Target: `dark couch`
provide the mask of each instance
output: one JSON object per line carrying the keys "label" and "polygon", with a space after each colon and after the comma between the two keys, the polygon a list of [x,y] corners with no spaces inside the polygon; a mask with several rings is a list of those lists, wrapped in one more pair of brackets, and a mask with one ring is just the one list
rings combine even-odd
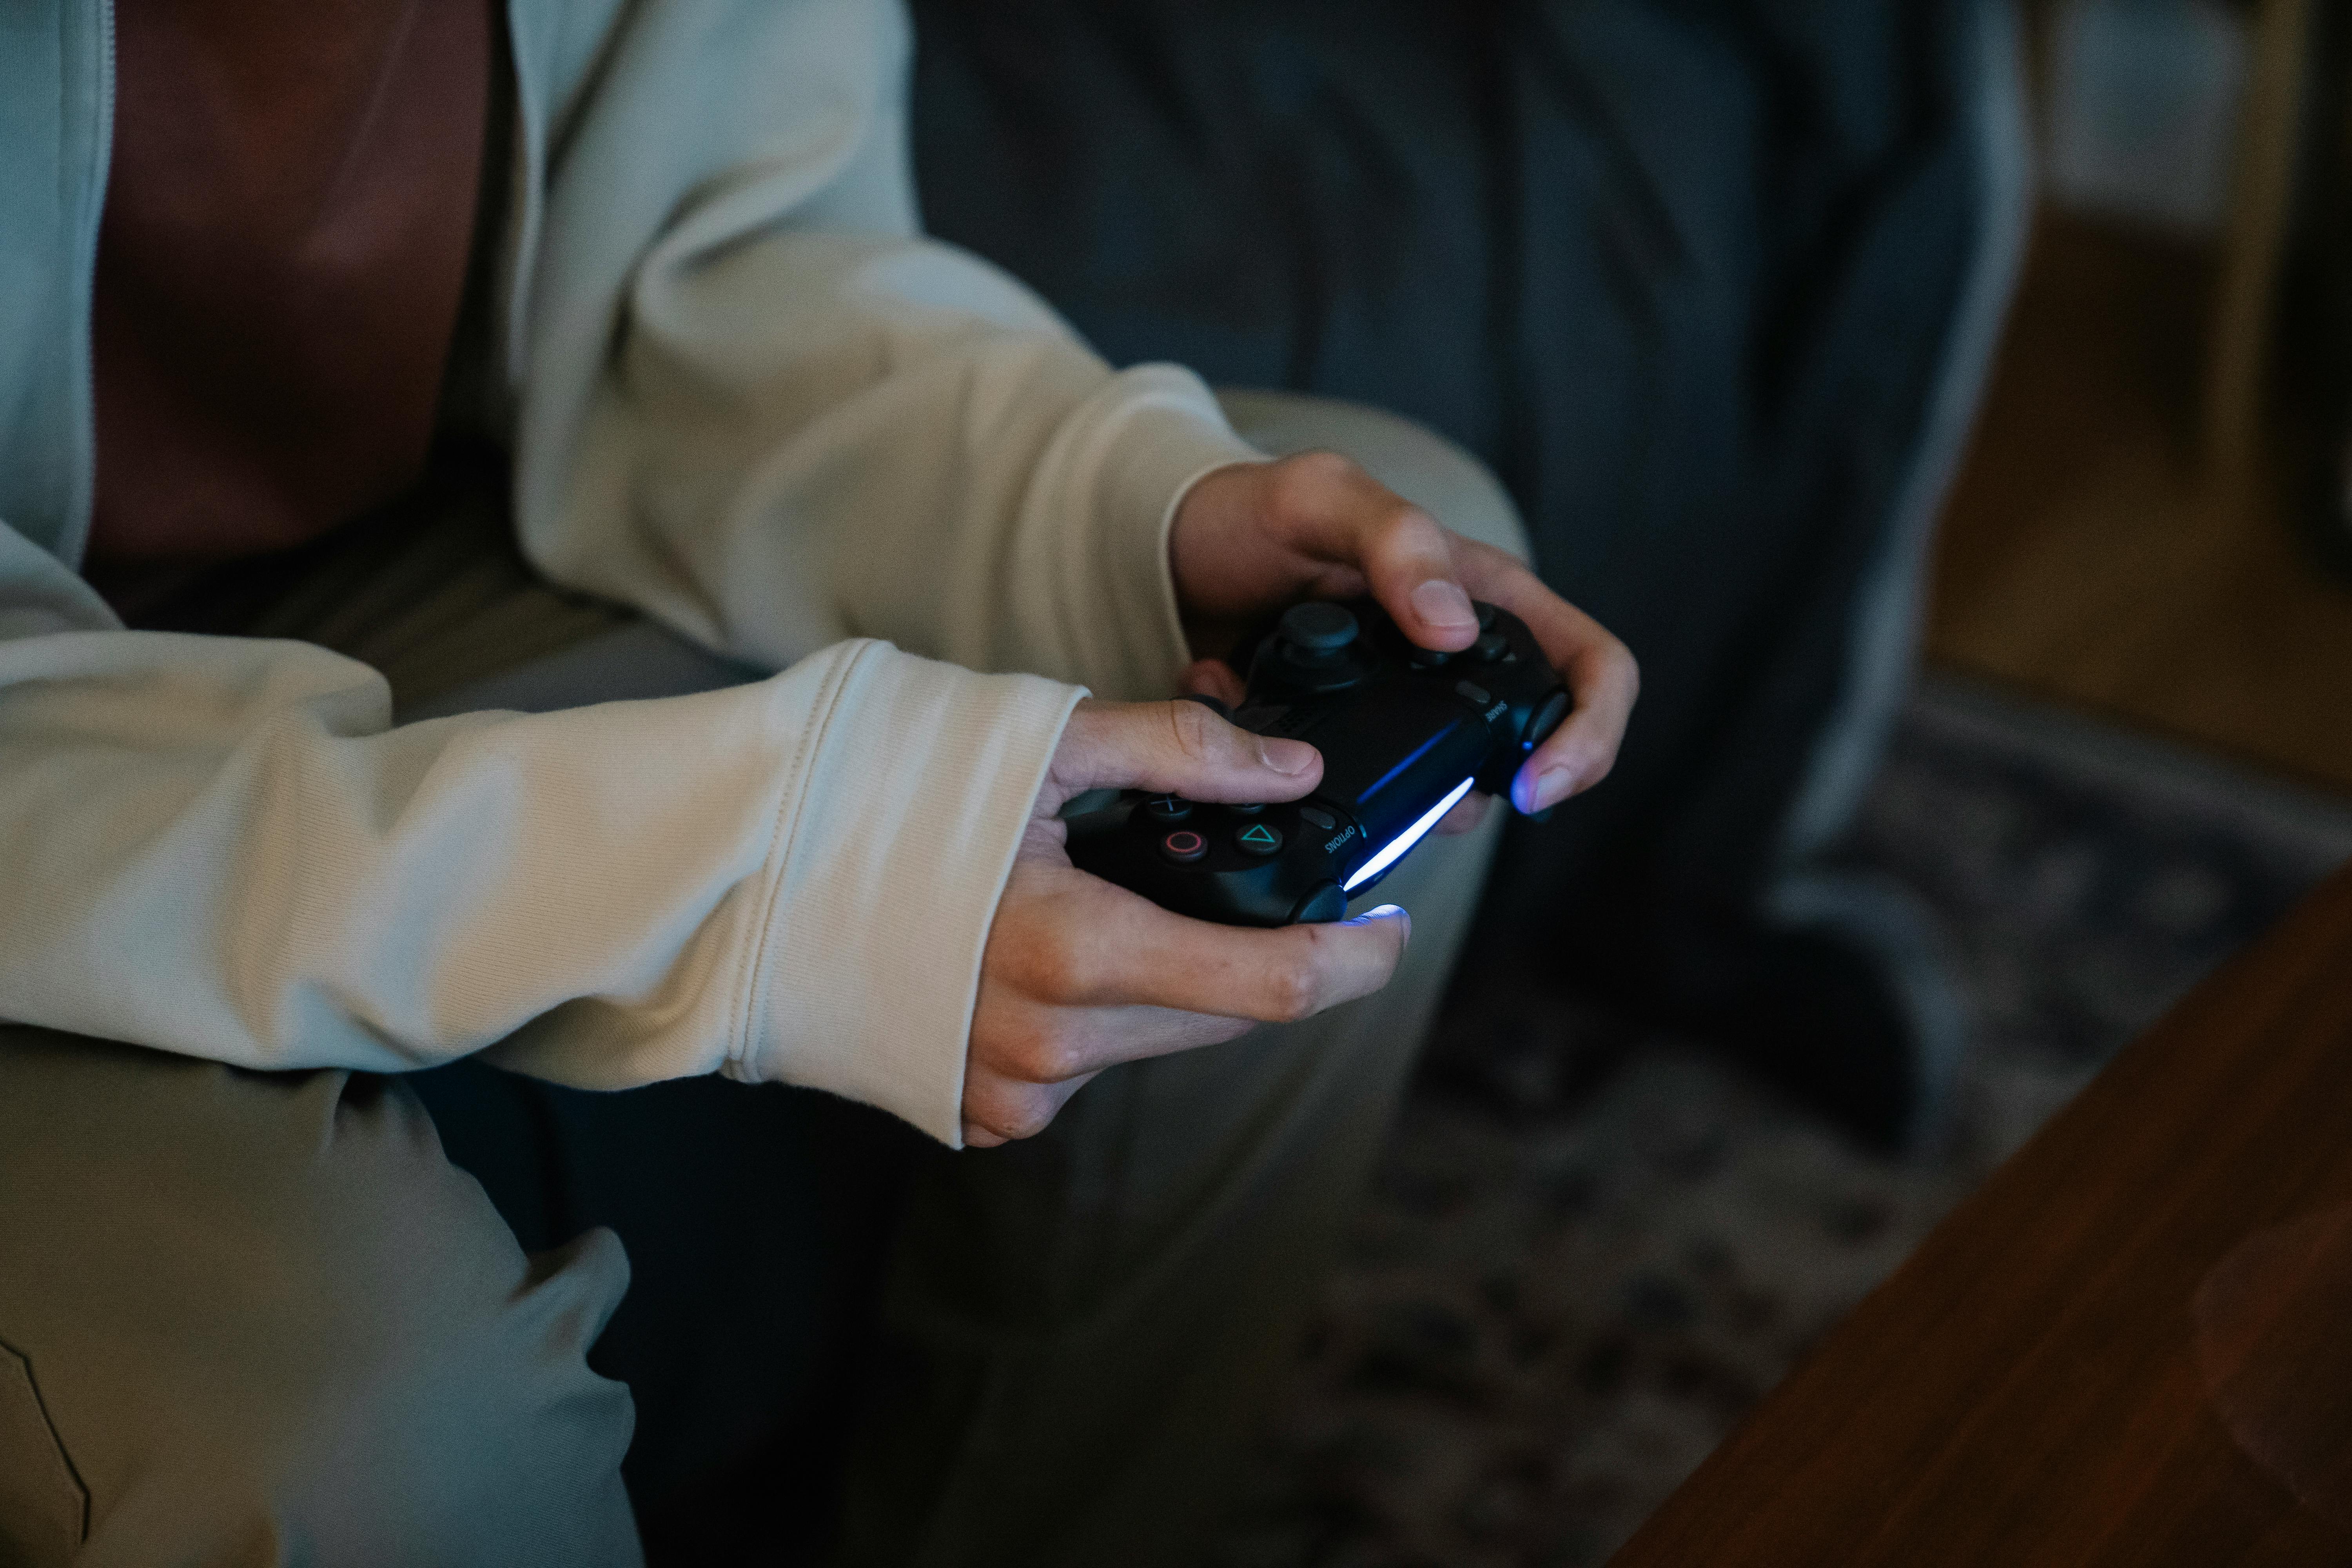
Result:
{"label": "dark couch", "polygon": [[1866,768],[1871,738],[1829,735],[1910,647],[1899,634],[1857,647],[1872,595],[1904,594],[1922,464],[1933,464],[1937,392],[1980,370],[1957,339],[1985,251],[1983,5],[1950,0],[913,0],[919,41],[913,140],[927,224],[1034,285],[1113,361],[1178,360],[1221,384],[1287,387],[1378,404],[1426,422],[1488,461],[1522,506],[1546,580],[1618,632],[1642,660],[1644,691],[1615,777],[1542,827],[1521,824],[1498,871],[1478,952],[1516,948],[1579,989],[1744,1041],[1756,1058],[1864,1131],[1894,1142],[1915,1129],[1923,1089],[1868,932],[1791,931],[1759,912],[1822,824],[1793,827],[1827,743]]}

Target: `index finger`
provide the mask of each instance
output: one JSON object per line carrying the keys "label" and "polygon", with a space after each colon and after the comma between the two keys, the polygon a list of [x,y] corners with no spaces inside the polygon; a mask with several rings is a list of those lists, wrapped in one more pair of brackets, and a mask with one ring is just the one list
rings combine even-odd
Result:
{"label": "index finger", "polygon": [[[1087,900],[1083,921],[1074,921],[1059,957],[1058,998],[1065,1005],[1146,1006],[1264,1023],[1294,1022],[1381,988],[1391,977],[1410,937],[1411,919],[1396,906],[1384,906],[1351,921],[1268,929],[1224,926],[1172,913],[1128,890],[1101,883],[1102,897]],[[1118,1038],[1095,1043],[1088,1060],[1070,1064],[1083,1072],[1157,1051],[1151,1041]]]}
{"label": "index finger", "polygon": [[1455,546],[1464,558],[1465,578],[1475,595],[1511,612],[1526,623],[1576,699],[1571,716],[1527,759],[1514,778],[1513,803],[1524,813],[1538,812],[1600,782],[1612,770],[1639,689],[1639,668],[1629,649],[1590,616],[1563,600],[1510,554],[1479,542],[1464,540]]}

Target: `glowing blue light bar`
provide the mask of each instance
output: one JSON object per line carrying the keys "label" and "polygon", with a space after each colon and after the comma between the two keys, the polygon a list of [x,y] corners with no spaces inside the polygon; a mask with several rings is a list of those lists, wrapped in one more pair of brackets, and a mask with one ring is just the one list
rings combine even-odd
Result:
{"label": "glowing blue light bar", "polygon": [[1411,826],[1374,855],[1345,884],[1345,891],[1349,892],[1385,869],[1408,851],[1439,822],[1471,789],[1475,778],[1465,778]]}

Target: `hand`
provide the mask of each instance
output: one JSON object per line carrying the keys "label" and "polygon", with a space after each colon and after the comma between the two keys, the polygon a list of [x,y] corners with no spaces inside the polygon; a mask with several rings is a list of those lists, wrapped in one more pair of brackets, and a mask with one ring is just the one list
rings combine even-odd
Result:
{"label": "hand", "polygon": [[[1639,683],[1636,663],[1625,647],[1591,618],[1559,598],[1508,553],[1452,532],[1337,453],[1310,452],[1269,463],[1235,465],[1206,475],[1185,495],[1171,531],[1171,570],[1195,650],[1228,647],[1247,626],[1300,598],[1339,599],[1370,594],[1417,645],[1450,652],[1467,647],[1478,634],[1471,599],[1496,604],[1526,621],[1576,700],[1571,717],[1523,763],[1511,785],[1514,803],[1524,812],[1538,812],[1601,781],[1613,764]],[[1203,658],[1187,672],[1185,688],[1234,703],[1244,694],[1239,677],[1220,660]],[[1440,828],[1458,832],[1484,815],[1484,799],[1472,796]]]}
{"label": "hand", "polygon": [[1321,778],[1321,757],[1305,742],[1254,736],[1195,702],[1112,704],[1082,700],[1066,728],[1019,848],[984,949],[961,1106],[966,1142],[985,1147],[1038,1132],[1076,1090],[1104,1067],[1236,1037],[1259,1022],[1296,1021],[1385,985],[1410,937],[1410,918],[1391,905],[1344,922],[1263,930],[1226,927],[1181,917],[1072,866],[1058,811],[1072,798],[1091,789],[1139,787],[1210,802],[1282,801],[1302,796]]}

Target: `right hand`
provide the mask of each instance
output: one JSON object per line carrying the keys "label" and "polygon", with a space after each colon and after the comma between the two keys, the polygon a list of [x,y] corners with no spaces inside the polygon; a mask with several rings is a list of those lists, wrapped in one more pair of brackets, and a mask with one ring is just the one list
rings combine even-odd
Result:
{"label": "right hand", "polygon": [[962,1106],[965,1142],[982,1147],[1037,1133],[1079,1088],[1104,1067],[1237,1037],[1259,1022],[1293,1022],[1381,988],[1393,973],[1411,932],[1404,910],[1387,905],[1351,921],[1267,930],[1223,926],[1179,916],[1072,866],[1058,811],[1076,795],[1101,787],[1140,788],[1214,802],[1278,802],[1300,797],[1320,782],[1321,758],[1308,744],[1243,731],[1201,704],[1187,701],[1118,704],[1083,700],[1073,713],[1036,801],[987,939],[971,1038]]}

